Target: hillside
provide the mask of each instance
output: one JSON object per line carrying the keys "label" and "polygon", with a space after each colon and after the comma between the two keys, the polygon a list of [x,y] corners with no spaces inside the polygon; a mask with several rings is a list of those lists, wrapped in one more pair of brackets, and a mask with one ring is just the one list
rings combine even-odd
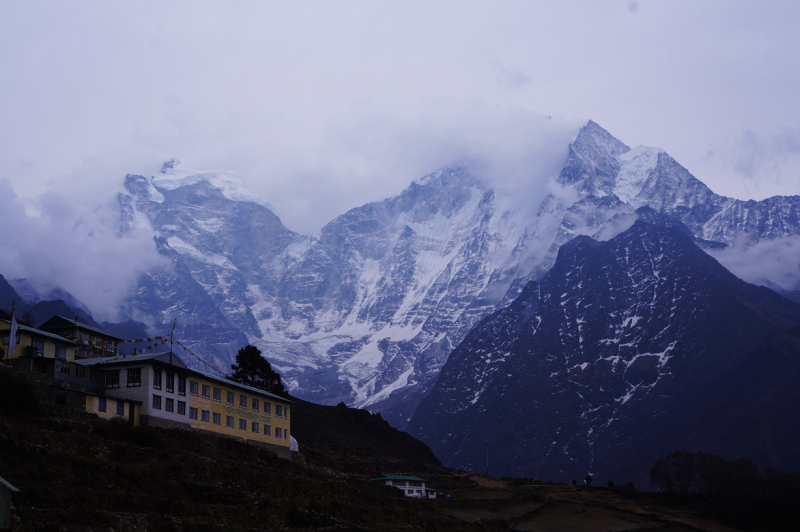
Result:
{"label": "hillside", "polygon": [[[678,500],[628,491],[542,483],[531,479],[501,480],[440,467],[425,446],[392,429],[377,416],[358,410],[305,404],[296,406],[294,419],[307,418],[297,424],[304,460],[291,462],[244,442],[187,431],[132,427],[61,407],[40,405],[31,383],[0,369],[0,475],[22,490],[13,496],[13,531],[126,532],[135,530],[196,532],[276,530],[439,531],[573,530],[579,532],[607,530],[732,530],[709,518],[698,499]],[[403,497],[397,489],[366,482],[372,468],[386,472],[417,473],[451,497],[420,501]],[[318,428],[317,438],[307,432],[314,425]]]}

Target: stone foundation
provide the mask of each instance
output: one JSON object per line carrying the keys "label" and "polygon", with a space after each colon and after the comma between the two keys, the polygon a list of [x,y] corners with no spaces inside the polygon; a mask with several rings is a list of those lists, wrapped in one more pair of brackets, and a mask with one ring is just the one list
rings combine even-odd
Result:
{"label": "stone foundation", "polygon": [[183,423],[152,416],[140,415],[140,425],[169,429],[173,429],[190,430],[191,426],[187,423]]}

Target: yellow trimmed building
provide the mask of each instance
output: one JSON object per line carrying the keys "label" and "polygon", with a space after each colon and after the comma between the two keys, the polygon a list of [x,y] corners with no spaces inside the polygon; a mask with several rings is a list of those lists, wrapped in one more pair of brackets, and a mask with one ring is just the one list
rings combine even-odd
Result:
{"label": "yellow trimmed building", "polygon": [[11,322],[3,319],[0,323],[0,333],[2,337],[2,343],[3,355],[0,359],[12,359],[25,356],[32,358],[41,357],[71,361],[75,359],[76,344],[68,339],[49,332],[18,324],[17,333],[15,339],[10,339]]}
{"label": "yellow trimmed building", "polygon": [[290,448],[290,401],[268,392],[205,373],[192,370],[189,382],[189,423],[192,428],[206,430],[231,436]]}
{"label": "yellow trimmed building", "polygon": [[102,371],[106,412],[99,410],[101,398],[86,397],[86,410],[105,417],[126,416],[135,424],[201,430],[273,446],[288,453],[291,440],[290,406],[291,401],[262,390],[188,368],[177,355],[166,352],[120,357],[83,359],[75,362],[77,366]]}

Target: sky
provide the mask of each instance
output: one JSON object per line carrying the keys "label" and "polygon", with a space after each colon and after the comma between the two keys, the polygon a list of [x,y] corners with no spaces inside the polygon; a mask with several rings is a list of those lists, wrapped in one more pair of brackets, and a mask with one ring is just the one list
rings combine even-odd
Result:
{"label": "sky", "polygon": [[[566,157],[566,142],[591,118],[627,144],[661,147],[718,193],[746,200],[800,193],[800,13],[798,1],[486,1],[388,2],[375,1],[207,2],[194,0],[147,2],[0,2],[0,175],[4,223],[40,227],[73,226],[72,218],[105,220],[126,173],[153,175],[173,156],[192,168],[231,171],[272,206],[288,228],[310,234],[347,209],[395,194],[426,173],[458,159],[486,160],[496,178],[515,184],[553,164],[537,164]],[[138,253],[126,259],[134,270],[153,259]],[[23,212],[24,222],[9,219],[10,212]],[[46,212],[61,201],[73,207]]]}

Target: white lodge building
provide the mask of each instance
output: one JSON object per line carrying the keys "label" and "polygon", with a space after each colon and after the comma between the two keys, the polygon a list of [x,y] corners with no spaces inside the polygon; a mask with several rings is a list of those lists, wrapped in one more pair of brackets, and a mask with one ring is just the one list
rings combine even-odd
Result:
{"label": "white lodge building", "polygon": [[200,430],[251,441],[271,447],[282,454],[288,454],[291,442],[290,411],[291,401],[262,390],[188,368],[175,354],[167,352],[122,357],[94,358],[75,361],[76,365],[102,370],[104,383],[103,397],[87,402],[86,410],[105,417],[107,406],[106,399],[136,403],[138,412],[134,424]]}
{"label": "white lodge building", "polygon": [[381,474],[381,475],[369,480],[374,481],[381,482],[388,486],[392,486],[402,490],[406,497],[432,498],[436,498],[436,491],[430,488],[426,488],[426,481],[418,476],[391,475]]}

